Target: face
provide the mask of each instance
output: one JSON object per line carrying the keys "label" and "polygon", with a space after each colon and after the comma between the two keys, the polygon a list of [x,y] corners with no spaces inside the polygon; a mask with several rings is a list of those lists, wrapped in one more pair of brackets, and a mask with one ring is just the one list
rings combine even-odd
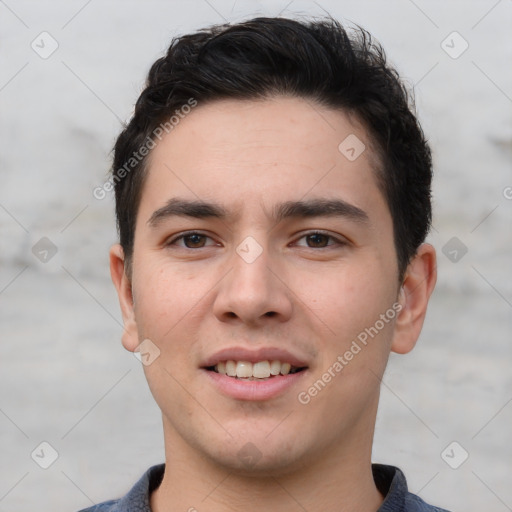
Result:
{"label": "face", "polygon": [[[400,327],[406,306],[405,293],[400,294],[391,215],[376,180],[368,137],[363,128],[344,114],[302,99],[278,97],[257,102],[228,100],[197,106],[152,152],[136,223],[131,280],[122,273],[122,251],[115,246],[111,254],[112,274],[120,296],[125,321],[124,346],[132,351],[143,341],[149,363],[144,368],[151,390],[163,414],[166,442],[225,467],[242,471],[281,474],[334,454],[347,456],[371,443],[380,383],[390,349],[408,351],[420,330]],[[348,137],[367,148],[355,159],[362,146],[337,148]]]}

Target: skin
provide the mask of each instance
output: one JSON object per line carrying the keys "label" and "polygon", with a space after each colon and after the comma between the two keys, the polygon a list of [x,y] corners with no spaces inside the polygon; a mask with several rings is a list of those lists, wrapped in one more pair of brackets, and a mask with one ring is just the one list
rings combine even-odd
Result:
{"label": "skin", "polygon": [[[110,253],[112,279],[117,289],[125,325],[123,345],[132,352],[147,338],[160,349],[160,356],[144,369],[152,394],[162,411],[167,466],[162,484],[151,496],[152,510],[159,512],[170,510],[247,511],[376,511],[384,499],[375,487],[371,471],[371,450],[380,385],[390,351],[406,354],[416,344],[436,278],[435,250],[424,243],[407,268],[403,283],[399,283],[391,215],[371,167],[376,163],[366,132],[352,117],[299,98],[275,97],[260,101],[222,100],[198,106],[153,149],[136,222],[132,275],[127,277],[122,247],[114,244]],[[257,347],[280,346],[307,359],[308,369],[294,386],[279,396],[265,401],[236,400],[218,392],[199,365],[217,350],[232,346]],[[363,222],[344,217],[287,218],[278,223],[270,216],[276,203],[314,198],[341,199],[363,210],[369,219]],[[351,345],[352,341],[398,301],[403,309],[305,406],[297,400],[298,393],[308,389]],[[229,213],[228,219],[169,217],[152,227],[148,222],[153,213],[173,197],[220,203]],[[338,149],[339,143],[354,133],[368,148],[352,163]],[[255,238],[263,253],[249,264],[235,250],[247,236]],[[261,456],[254,465],[248,465],[237,453],[250,442]],[[191,229],[207,236],[173,241],[173,237]],[[318,228],[334,238],[304,236]]]}

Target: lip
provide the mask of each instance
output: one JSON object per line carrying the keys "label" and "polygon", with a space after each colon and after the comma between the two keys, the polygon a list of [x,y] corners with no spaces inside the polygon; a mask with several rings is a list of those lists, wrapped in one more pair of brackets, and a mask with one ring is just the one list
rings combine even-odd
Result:
{"label": "lip", "polygon": [[223,394],[235,399],[250,401],[264,401],[279,396],[299,381],[303,377],[307,370],[292,374],[275,376],[265,380],[258,381],[254,380],[250,381],[230,377],[203,368],[202,370],[213,385]]}
{"label": "lip", "polygon": [[208,357],[201,365],[202,369],[212,367],[220,362],[229,360],[238,361],[245,361],[253,363],[266,360],[270,361],[274,360],[278,360],[283,363],[289,363],[294,367],[300,368],[309,366],[306,361],[286,350],[275,347],[264,347],[254,350],[250,350],[243,347],[232,347],[223,349]]}

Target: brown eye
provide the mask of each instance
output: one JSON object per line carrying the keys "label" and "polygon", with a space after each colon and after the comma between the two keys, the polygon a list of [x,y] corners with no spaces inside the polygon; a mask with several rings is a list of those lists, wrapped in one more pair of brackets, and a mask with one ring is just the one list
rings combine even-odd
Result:
{"label": "brown eye", "polygon": [[302,247],[322,249],[327,248],[333,248],[337,246],[340,247],[346,245],[346,242],[341,238],[337,238],[327,233],[314,231],[316,232],[305,233],[299,240],[301,241],[303,240],[307,241],[296,244]]}
{"label": "brown eye", "polygon": [[[191,232],[187,233],[184,233],[176,237],[170,241],[166,245],[169,247],[175,246],[180,248],[189,249],[198,249],[206,247],[211,245],[215,245],[215,242],[208,236],[198,232]],[[209,239],[212,243],[206,243]]]}
{"label": "brown eye", "polygon": [[184,242],[186,247],[191,248],[196,248],[203,247],[204,245],[205,240],[207,237],[203,235],[197,234],[190,234],[192,235],[187,235],[183,237]]}
{"label": "brown eye", "polygon": [[328,238],[333,238],[327,235],[319,233],[314,233],[316,234],[311,234],[306,236],[307,240],[311,241],[311,244],[307,243],[309,247],[326,247],[328,244]]}

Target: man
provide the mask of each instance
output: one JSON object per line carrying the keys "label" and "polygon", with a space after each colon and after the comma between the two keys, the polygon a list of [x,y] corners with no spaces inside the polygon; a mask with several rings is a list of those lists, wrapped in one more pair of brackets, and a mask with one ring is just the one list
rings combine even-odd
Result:
{"label": "man", "polygon": [[112,179],[120,239],[110,252],[111,274],[119,296],[124,321],[123,344],[127,350],[140,352],[149,386],[162,412],[165,443],[165,464],[151,468],[125,497],[92,507],[89,511],[306,511],[440,511],[408,492],[404,475],[397,467],[371,464],[371,451],[381,380],[390,352],[409,353],[418,339],[436,277],[435,250],[424,242],[431,220],[430,188],[432,172],[430,151],[396,72],[386,64],[384,51],[361,29],[349,36],[337,21],[300,22],[287,19],[259,18],[235,25],[219,26],[173,40],[166,56],[152,65],[146,87],[137,102],[133,117],[116,142]]}

